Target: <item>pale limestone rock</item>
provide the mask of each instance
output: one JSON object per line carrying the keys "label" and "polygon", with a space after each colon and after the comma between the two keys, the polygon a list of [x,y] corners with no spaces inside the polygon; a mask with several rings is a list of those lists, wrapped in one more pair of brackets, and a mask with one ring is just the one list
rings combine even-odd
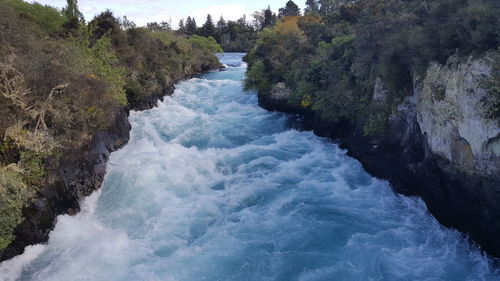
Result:
{"label": "pale limestone rock", "polygon": [[288,101],[289,98],[291,93],[290,89],[286,87],[286,86],[284,82],[279,82],[281,83],[278,83],[272,88],[270,98],[277,101]]}
{"label": "pale limestone rock", "polygon": [[379,77],[375,79],[374,89],[373,100],[375,103],[382,104],[386,103],[388,98],[387,97],[389,91],[386,89],[384,84],[381,78]]}
{"label": "pale limestone rock", "polygon": [[494,174],[500,172],[500,129],[497,122],[486,118],[481,100],[488,93],[482,87],[482,82],[484,78],[491,74],[491,68],[487,58],[469,58],[465,61],[460,62],[456,57],[452,57],[446,65],[432,64],[428,69],[424,80],[420,83],[415,91],[417,110],[417,119],[423,134],[425,134],[431,151],[451,161],[457,168],[469,172],[478,172],[482,174]]}

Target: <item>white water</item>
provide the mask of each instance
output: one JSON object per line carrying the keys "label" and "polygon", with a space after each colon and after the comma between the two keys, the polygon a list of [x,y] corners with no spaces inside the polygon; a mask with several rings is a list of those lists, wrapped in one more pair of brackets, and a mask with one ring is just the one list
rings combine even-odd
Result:
{"label": "white water", "polygon": [[229,54],[221,60],[232,67],[222,72],[214,72],[179,84],[174,96],[168,97],[153,110],[132,113],[130,119],[133,125],[131,142],[125,147],[111,156],[103,189],[86,200],[83,212],[73,217],[61,215],[47,245],[30,247],[25,254],[0,265],[0,280],[72,281],[189,280],[419,280],[500,280],[500,270],[457,232],[443,228],[428,213],[420,200],[394,195],[387,182],[373,178],[365,172],[357,161],[348,157],[336,145],[309,132],[290,130],[286,115],[266,112],[258,107],[255,95],[242,93],[241,84],[245,69],[239,54]]}

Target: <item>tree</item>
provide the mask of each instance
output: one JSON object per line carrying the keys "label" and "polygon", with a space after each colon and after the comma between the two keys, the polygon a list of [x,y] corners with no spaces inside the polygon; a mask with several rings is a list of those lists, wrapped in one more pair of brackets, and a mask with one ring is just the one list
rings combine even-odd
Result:
{"label": "tree", "polygon": [[340,8],[340,7],[350,3],[356,2],[358,0],[319,0],[320,6],[320,11],[319,9],[320,14],[324,15],[328,15]]}
{"label": "tree", "polygon": [[216,31],[215,26],[213,22],[212,17],[209,13],[207,16],[207,17],[206,21],[201,28],[199,33],[200,33],[201,36],[208,37],[210,36],[215,37],[216,35]]}
{"label": "tree", "polygon": [[155,22],[147,23],[147,29],[153,32],[166,32],[171,30],[170,24],[167,22],[164,21],[160,23]]}
{"label": "tree", "polygon": [[161,31],[170,31],[172,30],[171,25],[171,20],[167,21],[169,22],[165,21],[160,22],[160,25]]}
{"label": "tree", "polygon": [[110,10],[107,10],[94,17],[94,19],[90,22],[90,26],[94,26],[93,35],[93,40],[96,40],[104,36],[110,29],[112,33],[120,33],[120,22],[113,14]]}
{"label": "tree", "polygon": [[182,20],[181,18],[179,22],[178,33],[181,34],[185,34],[186,32],[186,28],[184,22],[183,18]]}
{"label": "tree", "polygon": [[218,32],[223,34],[223,32],[224,34],[227,28],[227,24],[224,18],[221,15],[221,17],[217,23],[217,30]]}
{"label": "tree", "polygon": [[246,15],[243,15],[242,17],[237,20],[237,23],[240,28],[240,31],[246,31],[248,26]]}
{"label": "tree", "polygon": [[300,16],[301,14],[300,8],[291,0],[290,0],[286,3],[285,7],[279,9],[279,15],[277,15],[281,18],[283,17],[294,16]]}
{"label": "tree", "polygon": [[215,38],[219,44],[223,45],[224,37],[227,31],[227,24],[224,18],[221,16],[219,20],[216,25],[216,34]]}
{"label": "tree", "polygon": [[197,33],[198,29],[196,22],[196,21],[194,18],[188,17],[186,20],[185,26],[186,30],[186,35],[190,35],[189,36],[193,35]]}
{"label": "tree", "polygon": [[262,25],[264,22],[264,10],[260,11],[256,11],[252,14],[253,20],[252,22],[255,28],[255,29],[259,30],[263,30]]}
{"label": "tree", "polygon": [[136,24],[132,21],[131,21],[126,17],[128,16],[123,16],[123,17],[120,24],[121,24],[121,27],[125,30],[133,28],[137,27],[136,26]]}
{"label": "tree", "polygon": [[277,18],[276,14],[271,10],[270,6],[269,5],[267,9],[263,11],[263,22],[261,25],[261,29],[263,29],[267,27],[273,27],[276,22]]}
{"label": "tree", "polygon": [[69,20],[73,19],[77,19],[79,21],[83,21],[83,16],[81,12],[79,11],[78,6],[78,1],[76,0],[67,0],[67,4],[66,8],[63,9],[63,13],[66,17]]}
{"label": "tree", "polygon": [[63,28],[67,31],[65,32],[75,35],[77,34],[81,24],[85,21],[84,20],[83,14],[79,11],[78,6],[77,0],[67,0],[67,7],[62,10],[62,11],[66,18],[66,22],[63,24]]}
{"label": "tree", "polygon": [[307,0],[306,3],[306,7],[304,11],[305,14],[312,13],[319,13],[319,5],[317,0]]}

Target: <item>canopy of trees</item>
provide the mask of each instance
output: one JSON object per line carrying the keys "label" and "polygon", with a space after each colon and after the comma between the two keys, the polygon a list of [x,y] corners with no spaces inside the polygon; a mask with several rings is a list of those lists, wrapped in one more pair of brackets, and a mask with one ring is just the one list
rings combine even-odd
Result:
{"label": "canopy of trees", "polygon": [[[321,117],[333,121],[354,119],[366,114],[369,120],[365,129],[367,134],[376,134],[383,131],[389,114],[401,100],[411,92],[412,78],[423,73],[432,60],[443,64],[452,55],[462,56],[481,55],[487,52],[500,53],[500,2],[495,0],[466,0],[462,1],[448,0],[420,1],[414,0],[307,0],[304,17],[280,19],[272,28],[266,28],[260,34],[255,47],[246,56],[249,66],[245,84],[248,89],[256,89],[262,94],[269,93],[273,84],[284,82],[293,92],[291,103],[318,112]],[[488,102],[492,118],[498,118],[500,100],[497,75],[489,81],[492,97]],[[388,89],[389,97],[386,104],[373,105],[372,101],[374,84],[379,78]]]}
{"label": "canopy of trees", "polygon": [[301,16],[301,10],[294,2],[289,0],[284,7],[279,9],[278,15],[272,11],[270,6],[266,9],[252,13],[253,20],[249,21],[245,15],[236,21],[226,20],[222,16],[215,24],[211,15],[207,15],[205,23],[200,27],[197,26],[194,18],[189,17],[185,20],[180,20],[179,25],[178,33],[188,36],[197,35],[208,37],[214,37],[226,52],[247,52],[255,43],[259,32],[266,28],[273,27],[279,18],[297,16]]}

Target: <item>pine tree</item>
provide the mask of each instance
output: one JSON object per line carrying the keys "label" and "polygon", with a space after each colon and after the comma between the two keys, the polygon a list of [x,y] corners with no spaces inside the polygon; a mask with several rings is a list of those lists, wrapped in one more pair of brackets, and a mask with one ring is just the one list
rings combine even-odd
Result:
{"label": "pine tree", "polygon": [[66,33],[75,35],[76,36],[79,32],[81,24],[84,23],[84,19],[83,14],[79,11],[78,6],[77,0],[67,0],[67,7],[63,8],[62,12],[66,18],[66,22],[63,24],[63,28],[64,28]]}
{"label": "pine tree", "polygon": [[224,34],[227,27],[227,24],[224,18],[221,15],[221,17],[217,23],[217,30],[218,32],[223,34],[223,32]]}
{"label": "pine tree", "polygon": [[73,19],[77,19],[79,21],[83,21],[83,16],[81,12],[79,11],[78,6],[78,1],[76,0],[67,0],[67,7],[63,9],[63,13],[66,17],[69,20]]}
{"label": "pine tree", "polygon": [[189,36],[196,34],[198,32],[198,28],[196,22],[194,18],[188,17],[186,20],[185,29],[186,27],[186,35],[190,35]]}
{"label": "pine tree", "polygon": [[216,25],[216,36],[215,38],[219,44],[223,45],[224,43],[224,35],[227,33],[228,29],[228,25],[224,18],[221,16],[219,20]]}
{"label": "pine tree", "polygon": [[203,36],[208,37],[210,36],[215,37],[216,33],[215,26],[213,22],[212,17],[209,13],[207,16],[207,17],[206,21],[202,27],[201,26],[200,35]]}
{"label": "pine tree", "polygon": [[267,6],[269,7],[265,10],[264,11],[264,21],[262,24],[261,28],[263,29],[267,27],[273,27],[276,22],[277,18],[276,14],[270,9],[270,6]]}
{"label": "pine tree", "polygon": [[184,21],[182,18],[179,22],[178,33],[181,34],[186,34],[186,28],[184,22]]}

